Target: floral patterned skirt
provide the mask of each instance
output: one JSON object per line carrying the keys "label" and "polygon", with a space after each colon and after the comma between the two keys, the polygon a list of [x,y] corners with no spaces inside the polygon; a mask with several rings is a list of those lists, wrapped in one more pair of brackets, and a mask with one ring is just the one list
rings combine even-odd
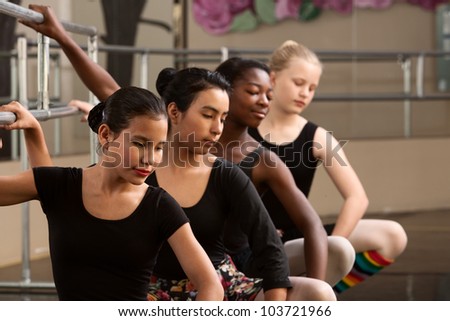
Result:
{"label": "floral patterned skirt", "polygon": [[[254,300],[259,291],[262,289],[262,279],[258,278],[251,278],[247,277],[241,272],[237,270],[234,264],[228,255],[219,265],[216,270],[219,278],[224,289],[224,301],[249,301]],[[152,276],[150,282],[149,291],[147,297],[149,301],[192,301],[196,299],[197,291],[192,283],[188,279],[178,280],[169,280]]]}

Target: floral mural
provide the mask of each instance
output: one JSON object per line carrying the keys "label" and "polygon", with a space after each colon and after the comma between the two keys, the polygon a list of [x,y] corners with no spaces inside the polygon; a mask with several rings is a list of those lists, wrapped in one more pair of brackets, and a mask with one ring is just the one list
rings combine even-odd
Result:
{"label": "floral mural", "polygon": [[273,24],[286,19],[296,19],[300,21],[309,21],[318,18],[323,10],[333,10],[343,14],[351,14],[355,8],[385,10],[395,3],[402,2],[421,7],[425,10],[435,10],[438,5],[444,3],[449,3],[449,0],[193,0],[193,15],[196,22],[207,32],[214,35],[218,35],[238,31],[248,31],[254,29],[260,24]]}

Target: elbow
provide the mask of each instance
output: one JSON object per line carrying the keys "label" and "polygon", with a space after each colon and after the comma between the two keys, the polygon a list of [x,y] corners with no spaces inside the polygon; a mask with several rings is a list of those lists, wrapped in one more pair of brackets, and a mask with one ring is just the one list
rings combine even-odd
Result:
{"label": "elbow", "polygon": [[369,200],[366,194],[364,193],[361,197],[360,204],[361,202],[361,208],[362,208],[364,212],[368,209],[369,204]]}
{"label": "elbow", "polygon": [[214,301],[223,301],[224,299],[225,294],[224,289],[220,282],[218,282],[218,286],[216,288],[215,296]]}
{"label": "elbow", "polygon": [[211,282],[207,282],[202,286],[198,287],[198,292],[196,300],[201,301],[223,301],[224,297],[224,289],[220,282],[218,276],[217,278],[217,275],[215,280],[211,280]]}
{"label": "elbow", "polygon": [[360,212],[365,213],[369,205],[369,200],[365,192],[361,192],[359,193],[355,193],[346,198],[346,203],[347,203],[356,210],[358,208]]}

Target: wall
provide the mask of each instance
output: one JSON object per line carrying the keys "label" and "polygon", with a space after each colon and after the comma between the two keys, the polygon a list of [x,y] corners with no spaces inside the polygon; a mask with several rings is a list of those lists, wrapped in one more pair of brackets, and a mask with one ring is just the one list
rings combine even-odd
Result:
{"label": "wall", "polygon": [[[435,31],[436,18],[434,13],[406,3],[397,3],[384,10],[356,9],[352,15],[345,15],[326,9],[317,19],[307,22],[301,22],[297,20],[285,20],[275,25],[261,25],[253,31],[229,33],[219,36],[214,36],[207,33],[195,22],[193,16],[189,15],[189,29],[188,36],[190,49],[218,49],[223,46],[238,49],[242,48],[272,50],[288,39],[300,42],[315,50],[322,51],[397,52],[437,50]],[[306,116],[332,131],[340,138],[363,138],[394,137],[403,136],[404,116],[403,111],[404,103],[392,101],[374,102],[347,101],[327,103],[315,101],[306,112]],[[326,63],[317,95],[325,93],[346,93],[351,94],[372,93],[401,93],[403,89],[403,69],[398,60],[381,62],[372,62]],[[417,136],[442,135],[450,135],[450,101],[412,101],[412,133]],[[425,93],[434,93],[437,89],[434,59],[425,59]],[[411,72],[414,78],[417,59],[413,59]],[[214,64],[204,65],[213,68]],[[415,90],[415,81],[411,88]]]}
{"label": "wall", "polygon": [[[445,165],[450,156],[450,138],[391,139],[367,140],[350,140],[343,148],[355,170],[358,174],[366,190],[370,203],[367,213],[398,213],[411,211],[450,208],[450,172]],[[342,199],[322,166],[317,172],[310,196],[311,202],[321,216],[331,216],[336,215],[342,203]]]}

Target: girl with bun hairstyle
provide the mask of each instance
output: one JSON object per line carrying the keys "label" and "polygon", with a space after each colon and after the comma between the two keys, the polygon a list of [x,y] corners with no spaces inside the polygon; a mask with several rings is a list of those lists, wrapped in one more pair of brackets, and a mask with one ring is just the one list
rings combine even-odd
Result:
{"label": "girl with bun hairstyle", "polygon": [[199,300],[222,300],[223,291],[210,260],[193,235],[188,219],[179,205],[164,189],[146,185],[144,180],[150,175],[161,160],[163,147],[167,139],[167,114],[164,105],[160,99],[147,90],[128,86],[117,91],[104,102],[96,106],[88,122],[98,136],[100,158],[98,163],[88,168],[73,168],[53,167],[42,134],[42,130],[34,117],[18,104],[2,111],[14,111],[19,118],[10,128],[27,128],[27,120],[38,134],[35,138],[27,137],[27,146],[33,168],[17,175],[0,178],[0,206],[6,206],[34,200],[39,200],[48,222],[50,252],[54,282],[60,300],[146,300],[149,280],[154,267],[158,251],[162,244],[167,241],[187,275],[197,287]]}
{"label": "girl with bun hairstyle", "polygon": [[[179,71],[168,68],[161,71],[157,83],[158,90],[165,103],[170,123],[168,139],[160,166],[147,180],[149,185],[162,187],[181,205],[190,221],[194,234],[210,258],[223,285],[226,300],[250,300],[254,299],[279,300],[336,300],[335,294],[327,283],[317,279],[302,277],[289,277],[288,262],[276,230],[252,182],[237,166],[210,153],[222,133],[224,121],[228,113],[229,97],[229,83],[218,73],[199,68],[189,68]],[[43,24],[23,23],[56,40],[60,45],[84,83],[101,101],[120,88],[111,76],[102,68],[91,60],[85,53],[67,34],[49,7],[32,5],[30,8],[44,14]],[[179,263],[167,246],[162,245],[152,278],[148,298],[152,300],[192,300],[198,298],[197,285],[188,274],[180,270]],[[236,269],[226,252],[223,242],[223,232],[226,220],[233,220],[247,236],[255,259],[249,270],[254,278],[249,278]]]}

